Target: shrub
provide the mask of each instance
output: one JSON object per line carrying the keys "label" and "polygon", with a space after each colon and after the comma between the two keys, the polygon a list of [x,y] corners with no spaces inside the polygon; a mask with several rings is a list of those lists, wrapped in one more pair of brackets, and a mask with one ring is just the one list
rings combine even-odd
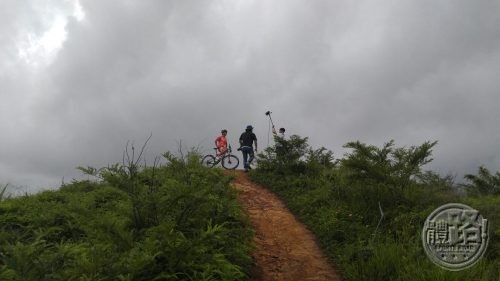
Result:
{"label": "shrub", "polygon": [[488,169],[483,166],[480,166],[478,172],[478,174],[476,175],[469,174],[465,175],[465,179],[471,183],[463,185],[470,194],[475,195],[482,195],[493,194],[500,195],[500,172],[497,172],[493,175]]}

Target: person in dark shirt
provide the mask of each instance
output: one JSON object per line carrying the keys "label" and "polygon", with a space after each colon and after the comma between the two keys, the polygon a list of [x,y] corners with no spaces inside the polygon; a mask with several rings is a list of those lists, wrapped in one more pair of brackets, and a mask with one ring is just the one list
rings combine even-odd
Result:
{"label": "person in dark shirt", "polygon": [[243,156],[244,168],[247,172],[250,168],[250,164],[254,158],[254,154],[253,143],[255,146],[255,152],[257,152],[257,140],[256,135],[252,132],[253,128],[251,125],[248,125],[244,133],[242,133],[239,139],[240,145],[240,149],[242,152]]}

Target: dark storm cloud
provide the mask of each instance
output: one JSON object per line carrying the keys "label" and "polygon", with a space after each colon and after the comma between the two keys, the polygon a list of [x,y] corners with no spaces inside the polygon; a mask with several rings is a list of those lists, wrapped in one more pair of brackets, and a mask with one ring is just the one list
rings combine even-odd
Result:
{"label": "dark storm cloud", "polygon": [[[399,145],[415,145],[427,140],[439,140],[431,167],[445,173],[473,172],[481,163],[494,170],[500,170],[499,135],[494,128],[500,116],[494,105],[499,104],[500,44],[500,3],[495,1],[238,1],[110,1],[85,0],[80,2],[85,15],[83,21],[73,16],[74,2],[47,1],[37,6],[34,1],[2,3],[0,31],[0,77],[2,94],[10,102],[2,104],[2,131],[8,132],[0,141],[5,150],[1,151],[2,179],[37,186],[47,184],[57,185],[61,178],[76,177],[75,165],[101,166],[120,161],[125,144],[130,139],[139,147],[152,131],[153,137],[148,148],[148,156],[152,157],[168,150],[176,150],[180,139],[187,147],[201,145],[208,151],[221,128],[228,128],[230,140],[235,147],[237,138],[247,124],[255,125],[261,149],[267,144],[268,123],[264,111],[271,109],[277,126],[286,126],[287,132],[308,136],[313,146],[326,146],[341,157],[343,144],[356,139],[378,145],[394,138]],[[40,36],[49,28],[54,15],[65,16],[67,38],[50,63],[34,68],[19,59],[19,42],[28,31]]]}

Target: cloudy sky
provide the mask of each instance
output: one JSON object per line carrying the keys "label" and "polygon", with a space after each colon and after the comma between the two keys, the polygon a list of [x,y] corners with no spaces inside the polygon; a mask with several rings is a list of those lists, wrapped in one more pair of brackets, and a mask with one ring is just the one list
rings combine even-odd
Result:
{"label": "cloudy sky", "polygon": [[81,175],[74,168],[79,165],[103,166],[120,161],[125,144],[130,141],[139,146],[153,133],[147,152],[149,158],[168,150],[176,150],[180,139],[185,147],[202,146],[208,153],[214,139],[222,128],[228,129],[230,142],[236,147],[238,137],[248,123],[254,126],[262,149],[268,144],[268,120],[264,113],[271,109],[276,126],[286,127],[287,133],[308,136],[313,147],[326,146],[339,157],[346,152],[341,146],[349,141],[358,140],[379,146],[393,138],[398,146],[418,145],[427,140],[438,140],[433,162],[426,167],[444,174],[475,173],[478,166],[483,165],[494,171],[500,170],[500,110],[500,0],[389,1],[223,0],[218,1],[114,0],[0,0],[0,182],[30,190],[59,186],[63,177],[67,182]]}

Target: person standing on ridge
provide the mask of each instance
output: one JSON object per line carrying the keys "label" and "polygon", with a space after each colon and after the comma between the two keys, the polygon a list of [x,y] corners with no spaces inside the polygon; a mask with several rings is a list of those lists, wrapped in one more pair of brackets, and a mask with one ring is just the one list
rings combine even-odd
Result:
{"label": "person standing on ridge", "polygon": [[223,156],[227,151],[227,141],[226,134],[227,136],[227,131],[228,130],[224,129],[221,131],[221,135],[216,138],[215,141],[215,145],[217,149],[217,151],[216,156],[219,157]]}
{"label": "person standing on ridge", "polygon": [[272,128],[272,132],[274,136],[280,137],[284,139],[285,137],[285,128],[281,128],[279,129],[279,133],[277,133],[274,126]]}
{"label": "person standing on ridge", "polygon": [[243,155],[244,168],[247,173],[250,168],[250,164],[254,158],[254,153],[253,144],[255,144],[255,152],[257,152],[257,140],[256,135],[252,132],[253,128],[250,124],[246,128],[245,132],[241,134],[240,139],[239,137],[240,146],[239,150],[241,150]]}

